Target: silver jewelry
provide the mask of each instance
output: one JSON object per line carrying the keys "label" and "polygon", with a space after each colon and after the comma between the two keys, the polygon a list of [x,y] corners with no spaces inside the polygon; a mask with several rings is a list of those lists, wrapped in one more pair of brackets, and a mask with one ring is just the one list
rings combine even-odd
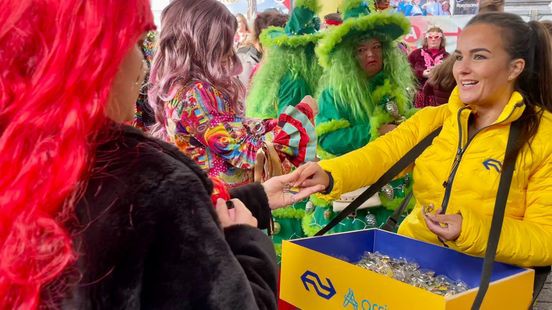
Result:
{"label": "silver jewelry", "polygon": [[386,184],[386,185],[382,187],[381,192],[386,198],[390,199],[390,200],[394,198],[395,195],[393,186],[389,185],[391,184]]}

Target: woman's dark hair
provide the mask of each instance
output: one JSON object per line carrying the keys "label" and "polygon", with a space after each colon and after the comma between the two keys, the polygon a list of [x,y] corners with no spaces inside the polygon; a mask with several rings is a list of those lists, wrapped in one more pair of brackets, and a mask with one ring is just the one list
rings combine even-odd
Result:
{"label": "woman's dark hair", "polygon": [[530,144],[538,129],[544,109],[552,113],[552,93],[550,89],[552,82],[552,51],[549,34],[545,26],[536,21],[524,22],[520,16],[511,13],[493,12],[477,15],[469,21],[466,27],[477,24],[485,24],[492,25],[500,29],[503,46],[511,59],[523,59],[525,63],[525,68],[519,76],[514,87],[523,95],[526,108],[520,120],[522,124],[522,131],[518,145],[520,149],[525,143]]}
{"label": "woman's dark hair", "polygon": [[269,10],[271,11],[266,11],[262,13],[258,14],[254,22],[254,38],[255,42],[257,42],[262,31],[269,26],[284,27],[288,20],[288,16],[284,14],[277,12],[279,11]]}
{"label": "woman's dark hair", "polygon": [[456,85],[456,81],[453,74],[453,66],[455,62],[455,57],[447,57],[443,62],[432,69],[430,73],[430,78],[428,79],[428,83],[433,86],[438,88],[442,90],[452,91]]}

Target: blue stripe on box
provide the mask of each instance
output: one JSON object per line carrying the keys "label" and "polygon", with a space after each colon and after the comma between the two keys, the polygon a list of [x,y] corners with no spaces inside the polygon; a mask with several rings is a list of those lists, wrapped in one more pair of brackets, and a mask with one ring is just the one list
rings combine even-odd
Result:
{"label": "blue stripe on box", "polygon": [[[366,251],[373,252],[377,251],[395,258],[405,257],[408,261],[419,263],[421,269],[428,269],[434,271],[438,274],[443,274],[454,280],[462,280],[472,288],[479,285],[483,259],[471,256],[443,247],[408,238],[392,233],[377,229],[366,230],[339,234],[295,240],[292,242],[310,249],[353,263],[358,262]],[[501,263],[495,263],[491,280],[494,281],[511,276],[524,270],[521,268]]]}

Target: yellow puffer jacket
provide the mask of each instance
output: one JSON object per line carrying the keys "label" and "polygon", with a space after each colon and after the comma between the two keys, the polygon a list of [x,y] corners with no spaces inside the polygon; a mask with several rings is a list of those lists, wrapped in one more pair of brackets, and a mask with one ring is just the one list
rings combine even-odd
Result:
{"label": "yellow puffer jacket", "polygon": [[[468,120],[471,110],[459,100],[457,90],[454,90],[447,105],[426,108],[421,110],[393,131],[362,148],[337,158],[320,162],[321,167],[331,173],[334,179],[334,187],[329,196],[335,198],[342,193],[372,184],[410,149],[435,129],[442,125],[443,129],[433,142],[415,162],[413,167],[414,193],[417,204],[399,228],[399,234],[441,245],[435,234],[428,230],[421,212],[422,206],[432,204],[437,208],[446,203],[446,214],[461,213],[463,220],[461,233],[456,241],[446,243],[453,249],[476,256],[484,256],[507,140],[511,122],[519,118],[525,108],[521,95],[515,92],[494,124],[479,131],[470,141],[467,132]],[[538,131],[531,145],[531,150],[525,145],[518,156],[507,203],[505,217],[497,252],[497,260],[522,266],[539,266],[552,265],[552,113],[544,112]],[[458,151],[462,152],[458,163],[454,163]]]}

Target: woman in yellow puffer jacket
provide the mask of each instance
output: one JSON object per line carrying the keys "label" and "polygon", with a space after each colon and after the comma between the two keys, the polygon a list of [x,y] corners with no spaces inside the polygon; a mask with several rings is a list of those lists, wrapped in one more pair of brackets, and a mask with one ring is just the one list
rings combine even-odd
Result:
{"label": "woman in yellow puffer jacket", "polygon": [[[476,16],[468,24],[459,38],[457,49],[452,56],[456,59],[453,71],[458,86],[453,92],[447,105],[423,109],[393,131],[360,149],[334,159],[304,165],[294,172],[299,186],[325,185],[331,197],[339,197],[341,193],[372,184],[410,149],[439,126],[443,126],[442,131],[413,164],[414,190],[417,205],[400,226],[398,233],[424,241],[441,244],[441,240],[453,249],[476,256],[484,256],[511,122],[518,119],[522,121],[521,135],[517,146],[520,150],[517,160],[506,207],[506,213],[496,257],[498,261],[524,266],[552,266],[552,108],[552,55],[549,38],[544,28],[537,22],[525,23],[519,16],[505,13],[490,13]],[[436,214],[424,215],[423,206],[435,205]]]}

